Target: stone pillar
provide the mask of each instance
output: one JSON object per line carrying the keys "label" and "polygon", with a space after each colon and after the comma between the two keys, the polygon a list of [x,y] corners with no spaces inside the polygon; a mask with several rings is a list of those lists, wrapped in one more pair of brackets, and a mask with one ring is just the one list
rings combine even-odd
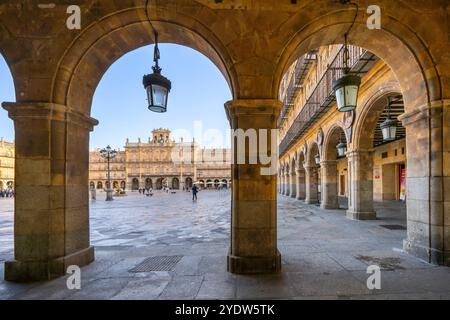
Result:
{"label": "stone pillar", "polygon": [[329,160],[331,161],[321,161],[321,177],[322,177],[321,181],[322,187],[322,200],[321,207],[324,209],[338,209],[339,207],[338,195],[337,166],[337,161]]}
{"label": "stone pillar", "polygon": [[295,170],[293,167],[292,171],[293,170],[290,175],[290,197],[295,199],[297,195],[297,187],[296,189],[297,183],[297,179],[295,174]]}
{"label": "stone pillar", "polygon": [[318,196],[318,168],[315,166],[306,166],[305,169],[306,193],[305,202],[308,204],[318,204],[319,201]]}
{"label": "stone pillar", "polygon": [[90,246],[89,223],[89,191],[88,187],[89,159],[89,133],[98,122],[93,119],[71,111],[67,111],[67,106],[43,103],[4,103],[3,107],[9,112],[10,119],[14,120],[15,132],[16,161],[15,165],[16,181],[14,246],[15,259],[5,263],[5,281],[31,281],[48,280],[66,274],[67,267],[71,265],[85,266],[94,260],[94,249]]}
{"label": "stone pillar", "polygon": [[[240,146],[234,142],[233,149],[232,180],[233,178],[232,205],[231,246],[228,258],[228,271],[233,273],[240,274],[271,273],[281,271],[281,256],[277,248],[277,213],[276,170],[273,171],[273,175],[262,175],[261,168],[268,167],[257,164],[238,164],[236,158]],[[231,128],[235,130],[240,129],[246,131],[250,129],[268,129],[269,140],[268,153],[275,152],[278,150],[271,150],[270,130],[276,129],[278,116],[282,106],[281,102],[274,100],[235,100],[229,102],[225,105]],[[245,154],[249,156],[248,144],[244,144]]]}
{"label": "stone pillar", "polygon": [[376,214],[373,205],[373,155],[371,150],[369,151],[358,150],[356,151],[352,151],[347,154],[348,162],[349,186],[349,208],[347,212],[347,218],[355,220],[376,220]]}
{"label": "stone pillar", "polygon": [[450,123],[450,100],[437,101],[402,116],[401,119],[407,131],[406,145],[407,153],[407,238],[404,242],[404,249],[409,253],[434,264],[450,266]]}
{"label": "stone pillar", "polygon": [[285,191],[284,195],[287,196],[289,196],[291,191],[290,184],[291,186],[290,182],[291,180],[290,176],[291,176],[289,172],[286,172],[285,175]]}
{"label": "stone pillar", "polygon": [[298,168],[296,169],[297,187],[297,200],[305,200],[306,198],[306,189],[305,174],[305,170],[303,169]]}
{"label": "stone pillar", "polygon": [[285,193],[285,177],[284,172],[282,172],[280,177],[281,183],[281,195],[284,195]]}

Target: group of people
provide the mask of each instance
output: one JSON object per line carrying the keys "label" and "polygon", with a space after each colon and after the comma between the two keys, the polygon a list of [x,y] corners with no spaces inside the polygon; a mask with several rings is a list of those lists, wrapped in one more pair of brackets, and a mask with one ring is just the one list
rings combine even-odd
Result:
{"label": "group of people", "polygon": [[[139,194],[150,197],[153,196],[153,189],[151,188],[139,188],[138,190]],[[199,187],[198,189],[197,185],[194,185],[191,190],[192,191],[193,201],[197,201],[197,195],[199,191]],[[170,192],[170,188],[163,188],[162,190],[165,192],[169,193]],[[183,191],[189,192],[190,191],[189,188],[184,188],[183,186]]]}
{"label": "group of people", "polygon": [[0,191],[0,198],[13,198],[15,194],[14,190],[12,189],[3,189],[1,190]]}
{"label": "group of people", "polygon": [[140,194],[141,194],[145,196],[149,197],[153,196],[153,189],[151,188],[140,188],[138,189],[139,193]]}

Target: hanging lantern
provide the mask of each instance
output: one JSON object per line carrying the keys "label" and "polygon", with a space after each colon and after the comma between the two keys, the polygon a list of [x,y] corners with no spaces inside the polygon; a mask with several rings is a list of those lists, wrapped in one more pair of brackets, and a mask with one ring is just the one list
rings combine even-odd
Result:
{"label": "hanging lantern", "polygon": [[397,125],[397,121],[388,117],[380,126],[382,131],[383,139],[386,142],[393,141],[396,139]]}
{"label": "hanging lantern", "polygon": [[341,141],[337,146],[337,149],[338,157],[344,157],[346,155],[347,151],[347,144]]}
{"label": "hanging lantern", "polygon": [[391,110],[392,102],[390,97],[388,97],[388,112],[387,119],[382,123],[380,125],[384,142],[394,141],[396,139],[397,127],[397,120],[391,118]]}
{"label": "hanging lantern", "polygon": [[335,92],[337,103],[338,111],[345,112],[352,111],[356,109],[358,97],[359,89],[361,82],[361,78],[356,75],[344,74],[344,76],[333,83],[333,91]]}
{"label": "hanging lantern", "polygon": [[315,157],[315,161],[316,165],[320,165],[321,161],[320,154],[318,153]]}
{"label": "hanging lantern", "polygon": [[153,69],[153,73],[149,75],[145,75],[143,79],[143,85],[147,92],[148,103],[148,107],[151,111],[159,113],[163,113],[167,112],[168,95],[171,89],[171,81],[164,77],[161,73],[162,70],[159,66],[158,62],[160,58],[160,54],[158,46],[158,34],[159,33],[155,32],[155,40],[154,59],[155,65],[151,68]]}
{"label": "hanging lantern", "polygon": [[[361,78],[357,75],[350,74],[350,68],[348,64],[349,60],[348,36],[356,20],[358,12],[358,6],[357,8],[355,18],[352,24],[349,29],[344,36],[345,39],[344,46],[343,58],[344,72],[343,76],[339,79],[333,82],[333,90],[335,93],[337,103],[338,111],[343,112],[347,112],[355,110],[357,106],[358,95],[361,82]],[[345,1],[344,4],[345,4],[349,1]]]}

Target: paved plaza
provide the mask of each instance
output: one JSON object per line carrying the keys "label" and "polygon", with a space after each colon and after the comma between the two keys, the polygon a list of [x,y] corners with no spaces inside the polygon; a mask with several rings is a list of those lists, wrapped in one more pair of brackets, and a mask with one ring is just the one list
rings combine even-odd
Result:
{"label": "paved plaza", "polygon": [[[323,210],[316,206],[308,206],[290,198],[280,196],[278,216],[279,223],[278,232],[279,246],[283,261],[282,273],[275,275],[240,276],[226,273],[226,258],[229,247],[230,207],[230,191],[205,191],[200,193],[198,202],[193,203],[189,193],[180,192],[176,194],[158,193],[153,197],[131,194],[111,202],[103,202],[104,194],[98,194],[98,201],[91,201],[91,241],[96,250],[96,261],[82,270],[82,290],[67,290],[66,277],[43,283],[25,284],[3,282],[4,261],[13,259],[13,200],[0,199],[0,299],[337,299],[450,299],[450,268],[432,266],[402,252],[402,241],[406,238],[405,223],[406,208],[398,202],[377,203],[378,220],[368,222],[347,220],[344,210]],[[178,257],[171,271],[130,272],[149,257]],[[382,268],[382,289],[373,291],[366,289],[367,267],[374,264]],[[393,231],[384,226],[394,227]]]}

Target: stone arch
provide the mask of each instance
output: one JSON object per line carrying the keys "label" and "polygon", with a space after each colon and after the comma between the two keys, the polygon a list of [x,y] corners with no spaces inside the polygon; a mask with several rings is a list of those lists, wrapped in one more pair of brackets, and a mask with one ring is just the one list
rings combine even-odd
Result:
{"label": "stone arch", "polygon": [[307,155],[305,160],[306,166],[312,167],[313,166],[317,166],[316,161],[315,163],[315,158],[318,153],[322,156],[320,150],[319,146],[318,146],[317,142],[313,141],[308,144],[308,150]]}
{"label": "stone arch", "polygon": [[[369,50],[387,63],[393,71],[397,78],[404,96],[406,112],[410,112],[435,100],[441,99],[443,92],[440,76],[436,67],[436,63],[423,40],[408,25],[418,25],[414,14],[408,15],[403,14],[401,20],[394,17],[398,14],[398,8],[387,3],[384,8],[382,30],[368,30],[366,23],[367,17],[365,11],[360,8],[356,22],[349,36],[349,43]],[[352,5],[344,7],[338,1],[334,2],[324,2],[319,13],[314,2],[303,9],[313,13],[306,20],[304,14],[299,13],[284,26],[291,30],[299,30],[292,37],[284,49],[278,61],[273,84],[273,95],[277,97],[284,73],[295,60],[308,52],[321,46],[342,43],[344,34],[348,29],[355,16],[355,9]]]}
{"label": "stone arch", "polygon": [[[321,159],[320,177],[321,189],[321,207],[324,209],[339,209],[339,182],[338,159],[337,148],[336,148],[342,137],[342,142],[347,144],[348,139],[346,131],[341,122],[336,122],[326,131],[323,147]],[[349,184],[345,181],[343,181],[342,189]]]}
{"label": "stone arch", "polygon": [[147,178],[145,181],[145,188],[148,189],[152,189],[153,187],[153,182],[151,178]]}
{"label": "stone arch", "polygon": [[139,190],[140,185],[139,184],[139,179],[137,178],[133,178],[132,181],[132,191],[135,191]]}
{"label": "stone arch", "polygon": [[[130,51],[155,42],[149,22],[146,17],[145,9],[141,4],[106,16],[99,21],[85,28],[66,50],[65,54],[60,60],[53,80],[51,100],[59,104],[65,105],[86,115],[90,115],[91,102],[96,88],[102,77],[110,66],[118,59]],[[232,66],[232,61],[226,49],[213,33],[205,26],[195,22],[194,18],[183,15],[176,15],[169,11],[163,20],[155,15],[155,10],[149,8],[148,12],[155,27],[159,34],[159,43],[173,43],[186,46],[198,51],[210,59],[219,69],[225,77],[234,97],[238,90],[237,77]]]}
{"label": "stone arch", "polygon": [[172,186],[171,188],[175,190],[179,190],[180,186],[180,182],[178,178],[173,178],[172,181]]}
{"label": "stone arch", "polygon": [[339,142],[339,140],[341,133],[344,133],[345,141],[342,141],[348,144],[349,140],[345,129],[341,123],[335,123],[329,128],[325,134],[325,137],[323,146],[322,157],[321,161],[332,161],[337,160],[337,156],[336,147]]}
{"label": "stone arch", "polygon": [[373,148],[372,142],[374,138],[374,134],[378,119],[386,106],[386,97],[393,95],[401,95],[398,84],[394,83],[389,83],[375,91],[371,92],[367,96],[367,98],[360,102],[360,111],[355,121],[352,144],[352,149],[357,150],[369,150]]}

